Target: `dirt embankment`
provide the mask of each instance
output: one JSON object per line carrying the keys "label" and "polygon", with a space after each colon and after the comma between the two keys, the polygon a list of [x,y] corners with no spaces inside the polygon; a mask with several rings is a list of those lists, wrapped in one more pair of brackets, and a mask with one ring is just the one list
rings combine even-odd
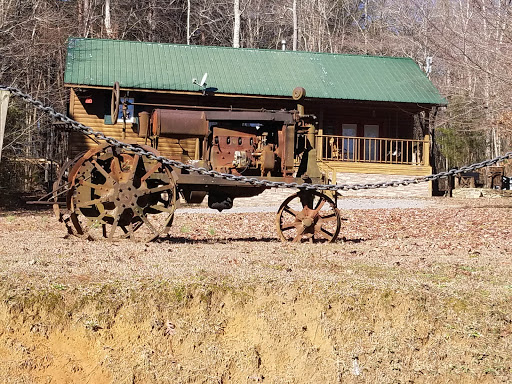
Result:
{"label": "dirt embankment", "polygon": [[512,259],[510,207],[479,203],[476,207],[344,211],[343,240],[335,244],[281,244],[275,239],[272,214],[193,215],[178,214],[169,238],[153,244],[90,242],[63,238],[63,230],[48,213],[6,212],[0,216],[0,284],[0,381],[10,383],[361,383],[510,382],[512,378]]}
{"label": "dirt embankment", "polygon": [[311,292],[309,287],[234,289],[207,284],[193,287],[141,286],[127,289],[118,285],[104,286],[95,293],[34,292],[9,298],[0,311],[4,326],[0,339],[1,375],[3,382],[150,383],[239,383],[262,382],[274,383],[443,382],[489,382],[508,381],[510,373],[510,304],[503,300],[485,303],[472,297],[448,297],[430,289],[407,292],[369,288],[352,290],[348,287],[339,286],[340,291]]}

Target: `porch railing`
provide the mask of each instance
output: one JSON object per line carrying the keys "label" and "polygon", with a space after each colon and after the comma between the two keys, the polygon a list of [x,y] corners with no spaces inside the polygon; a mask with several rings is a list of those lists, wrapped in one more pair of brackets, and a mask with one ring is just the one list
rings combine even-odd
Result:
{"label": "porch railing", "polygon": [[356,137],[327,135],[317,135],[317,155],[319,160],[335,161],[375,163],[410,165],[418,165],[429,166],[429,138],[427,134],[423,140],[384,138]]}

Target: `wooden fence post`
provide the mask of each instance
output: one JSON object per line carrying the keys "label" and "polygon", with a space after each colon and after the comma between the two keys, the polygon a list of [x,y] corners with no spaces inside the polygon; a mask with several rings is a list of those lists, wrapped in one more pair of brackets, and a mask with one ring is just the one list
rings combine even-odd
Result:
{"label": "wooden fence post", "polygon": [[9,91],[0,91],[0,159],[1,161],[1,157],[3,145],[3,141],[5,129],[6,118],[7,112],[10,93]]}

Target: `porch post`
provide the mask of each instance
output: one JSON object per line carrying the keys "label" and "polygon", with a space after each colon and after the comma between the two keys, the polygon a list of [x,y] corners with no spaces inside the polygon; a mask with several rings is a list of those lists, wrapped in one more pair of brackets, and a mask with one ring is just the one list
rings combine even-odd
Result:
{"label": "porch post", "polygon": [[430,166],[430,136],[429,134],[425,134],[424,138],[423,149],[423,165],[426,166]]}
{"label": "porch post", "polygon": [[200,139],[198,138],[196,138],[195,144],[195,148],[194,159],[196,160],[200,160]]}
{"label": "porch post", "polygon": [[319,114],[319,128],[317,134],[317,141],[316,145],[317,153],[317,160],[321,161],[323,156],[323,137],[322,139],[323,131],[323,116],[324,114],[322,109]]}
{"label": "porch post", "polygon": [[322,138],[323,133],[323,129],[319,129],[318,131],[317,138],[317,142],[316,146],[317,150],[317,158],[320,162],[322,160],[323,154],[323,136]]}
{"label": "porch post", "polygon": [[6,117],[7,113],[9,99],[10,93],[9,91],[0,91],[0,161],[1,159],[1,155],[2,151],[4,134],[5,130]]}

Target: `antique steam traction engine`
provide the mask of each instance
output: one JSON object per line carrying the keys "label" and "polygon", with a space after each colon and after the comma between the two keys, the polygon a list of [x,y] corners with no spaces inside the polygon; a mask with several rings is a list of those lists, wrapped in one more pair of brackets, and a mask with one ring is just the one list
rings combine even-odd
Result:
{"label": "antique steam traction engine", "polygon": [[[270,188],[268,184],[243,183],[214,175],[202,174],[172,167],[149,157],[109,144],[101,144],[74,159],[64,166],[54,188],[54,196],[66,194],[66,210],[55,203],[54,208],[60,220],[66,223],[69,234],[92,239],[102,237],[111,240],[121,238],[151,240],[167,233],[172,223],[179,195],[189,204],[200,204],[207,196],[209,208],[220,210],[232,208],[234,199],[255,196]],[[316,163],[315,140],[315,117],[305,114],[300,102],[306,94],[303,88],[295,88],[292,98],[299,102],[297,110],[291,111],[203,109],[185,107],[170,109],[158,108],[139,114],[138,136],[145,138],[148,145],[140,145],[146,152],[158,155],[158,145],[166,140],[196,138],[199,159],[189,161],[192,166],[225,174],[246,176],[258,180],[316,183],[324,181]],[[331,242],[335,241],[340,231],[340,215],[335,202],[328,195],[307,189],[301,189],[281,203],[275,222],[280,240],[294,242],[319,240]],[[119,87],[116,83],[112,96],[112,116],[117,116],[120,106],[126,111],[126,102],[120,104]]]}

